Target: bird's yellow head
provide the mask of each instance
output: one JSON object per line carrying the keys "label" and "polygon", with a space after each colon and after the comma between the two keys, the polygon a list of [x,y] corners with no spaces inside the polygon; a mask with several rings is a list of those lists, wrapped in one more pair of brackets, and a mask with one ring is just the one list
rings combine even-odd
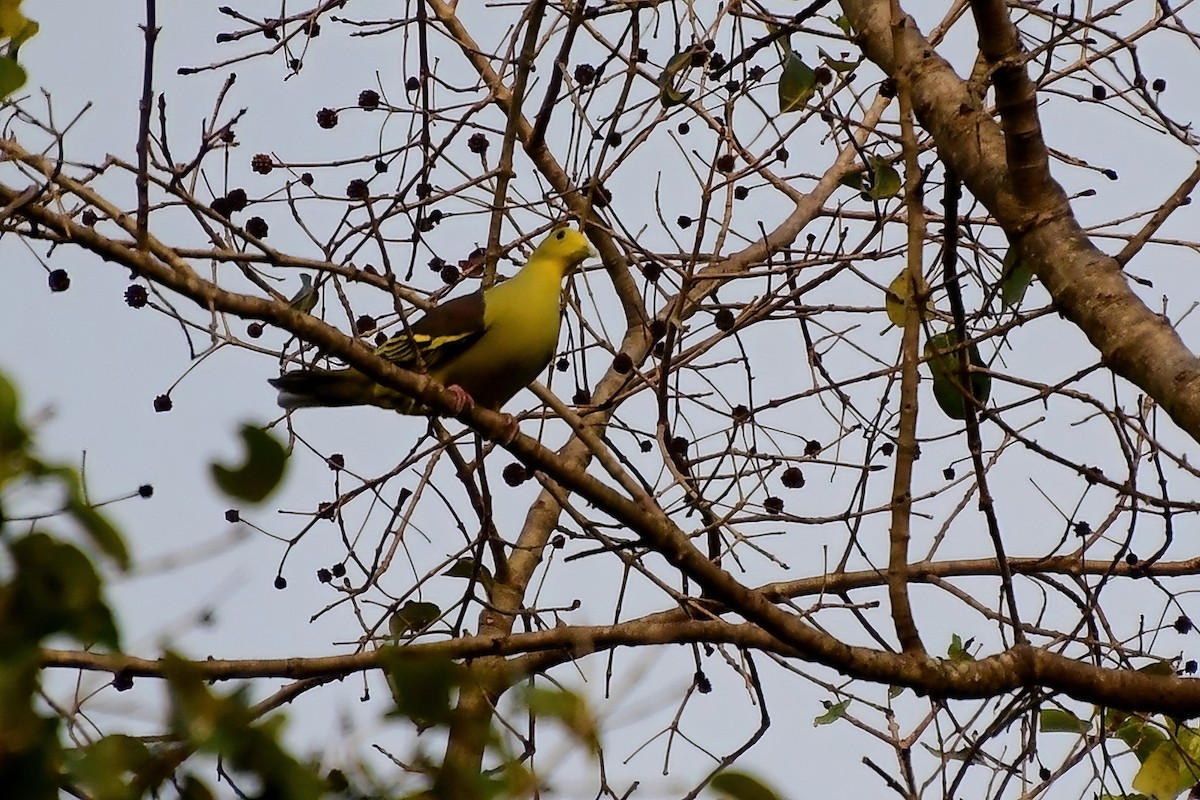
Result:
{"label": "bird's yellow head", "polygon": [[593,251],[586,237],[579,231],[566,226],[561,226],[551,231],[537,247],[530,259],[549,259],[562,264],[564,274],[569,272],[585,259],[593,255]]}

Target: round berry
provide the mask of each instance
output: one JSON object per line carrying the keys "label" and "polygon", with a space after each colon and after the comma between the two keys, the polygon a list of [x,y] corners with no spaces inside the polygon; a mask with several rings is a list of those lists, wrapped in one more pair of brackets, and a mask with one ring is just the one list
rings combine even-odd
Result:
{"label": "round berry", "polygon": [[308,172],[303,172],[300,178],[300,182],[305,186],[310,187],[313,185],[314,179],[312,173]]}
{"label": "round berry", "polygon": [[502,477],[506,484],[511,487],[516,487],[524,483],[530,478],[530,473],[522,463],[514,462],[505,466],[502,471]]}
{"label": "round berry", "polygon": [[729,308],[720,308],[714,316],[714,323],[718,330],[725,331],[731,330],[735,325],[736,321],[734,313]]}
{"label": "round berry", "polygon": [[262,324],[258,322],[253,322],[247,325],[247,334],[250,338],[255,339],[260,338],[264,332],[264,328]]}
{"label": "round berry", "polygon": [[692,218],[686,215],[680,215],[677,219],[677,223],[681,229],[685,229],[689,228],[693,222]]}
{"label": "round berry", "polygon": [[819,65],[814,70],[814,75],[817,83],[821,85],[829,85],[832,81],[832,71],[826,65]]}
{"label": "round berry", "polygon": [[591,396],[589,391],[583,388],[579,388],[574,394],[572,400],[572,404],[579,406],[588,405],[591,401]]}
{"label": "round berry", "polygon": [[764,509],[767,513],[775,515],[783,512],[784,506],[783,500],[778,497],[772,496],[765,499],[763,505]]}
{"label": "round berry", "polygon": [[486,152],[489,146],[489,142],[486,136],[482,133],[473,133],[468,139],[467,144],[469,150],[473,153],[482,155]]}
{"label": "round berry", "polygon": [[349,199],[358,200],[364,200],[368,198],[369,194],[369,187],[365,180],[361,179],[353,179],[348,184],[346,190],[346,194]]}
{"label": "round berry", "polygon": [[334,453],[329,456],[327,463],[330,469],[334,471],[344,469],[345,463],[344,455],[340,453]]}
{"label": "round berry", "polygon": [[172,410],[173,404],[169,395],[163,394],[162,395],[156,396],[153,402],[153,406],[155,411],[160,413]]}
{"label": "round berry", "polygon": [[227,522],[234,523],[240,521],[240,512],[236,509],[227,509],[224,516]]}
{"label": "round berry", "polygon": [[257,153],[251,160],[251,168],[253,172],[265,175],[270,173],[273,169],[274,165],[272,157],[268,154],[264,153]]}
{"label": "round berry", "polygon": [[734,198],[737,200],[743,200],[747,198],[749,193],[749,188],[743,185],[744,186],[737,186],[734,190]]}
{"label": "round berry", "polygon": [[210,204],[210,209],[217,215],[222,218],[228,220],[233,210],[230,202],[227,197],[217,197],[212,200]]}
{"label": "round berry", "polygon": [[360,92],[358,99],[358,104],[360,108],[370,110],[378,108],[381,99],[379,93],[372,89],[367,89]]}
{"label": "round berry", "polygon": [[355,334],[362,335],[368,333],[376,328],[377,324],[375,319],[371,316],[365,314],[358,317],[355,321]]}
{"label": "round berry", "polygon": [[139,486],[137,492],[139,496],[144,499],[147,499],[153,496],[154,490],[152,484],[144,484]]}
{"label": "round berry", "polygon": [[1105,86],[1098,84],[1092,86],[1091,92],[1093,100],[1102,101],[1107,98],[1107,90]]}
{"label": "round berry", "polygon": [[320,127],[324,129],[333,129],[338,123],[338,114],[336,110],[327,107],[319,110],[316,115],[317,122]]}
{"label": "round berry", "polygon": [[330,583],[333,577],[330,571],[326,568],[319,568],[317,571],[317,578],[320,583]]}
{"label": "round berry", "polygon": [[717,159],[715,166],[718,172],[727,173],[733,172],[736,168],[736,157],[731,154],[724,154]]}
{"label": "round berry", "polygon": [[805,479],[801,470],[796,466],[786,468],[781,476],[781,482],[786,488],[795,489],[802,488],[805,484]]}
{"label": "round berry", "polygon": [[275,589],[280,590],[284,590],[287,586],[287,582],[285,578],[281,575],[277,575],[274,580],[273,584]]}
{"label": "round berry", "polygon": [[52,292],[65,292],[70,286],[70,278],[65,269],[54,269],[48,275],[48,286]]}
{"label": "round berry", "polygon": [[247,234],[255,238],[264,239],[268,236],[269,226],[263,218],[255,216],[248,219],[245,224],[245,229]]}
{"label": "round berry", "polygon": [[91,208],[82,210],[80,218],[81,223],[86,226],[91,227],[95,225],[98,220],[97,214]]}
{"label": "round berry", "polygon": [[337,563],[332,565],[331,569],[333,576],[338,578],[343,577],[346,573],[346,569],[343,563]]}
{"label": "round berry", "polygon": [[146,287],[138,284],[133,284],[126,288],[124,296],[126,304],[132,308],[141,308],[148,304],[148,293]]}
{"label": "round berry", "polygon": [[627,374],[632,370],[633,366],[632,358],[624,352],[620,352],[614,357],[612,365],[613,370],[619,374]]}
{"label": "round berry", "polygon": [[246,191],[241,188],[235,188],[227,193],[225,198],[233,212],[239,212],[245,209],[248,203],[248,199]]}
{"label": "round berry", "polygon": [[586,63],[582,63],[577,65],[574,71],[574,79],[581,87],[589,85],[596,78],[596,69],[591,65]]}
{"label": "round berry", "polygon": [[411,76],[406,80],[405,87],[406,91],[411,92],[419,91],[420,85],[419,79],[415,76]]}
{"label": "round berry", "polygon": [[1152,90],[1159,93],[1164,92],[1167,86],[1167,83],[1165,79],[1160,77],[1155,79],[1152,84]]}

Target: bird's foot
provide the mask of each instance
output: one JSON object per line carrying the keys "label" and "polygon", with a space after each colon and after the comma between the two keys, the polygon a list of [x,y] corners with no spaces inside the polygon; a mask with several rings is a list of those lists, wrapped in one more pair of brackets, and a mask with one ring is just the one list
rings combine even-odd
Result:
{"label": "bird's foot", "polygon": [[519,424],[514,416],[506,413],[501,412],[500,415],[503,420],[503,434],[496,440],[505,445],[511,445],[517,438],[520,434]]}
{"label": "bird's foot", "polygon": [[458,414],[464,411],[475,407],[475,401],[465,389],[454,383],[446,388],[455,397],[454,408],[454,413]]}

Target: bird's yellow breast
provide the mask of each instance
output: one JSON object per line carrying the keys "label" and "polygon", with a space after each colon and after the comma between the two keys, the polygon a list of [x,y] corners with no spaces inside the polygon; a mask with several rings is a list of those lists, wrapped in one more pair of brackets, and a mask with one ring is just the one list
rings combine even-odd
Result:
{"label": "bird's yellow breast", "polygon": [[434,370],[431,375],[445,385],[458,385],[465,389],[479,405],[496,410],[541,374],[553,357],[559,339],[562,270],[553,264],[540,265],[531,263],[515,277],[489,289],[485,295],[484,334],[475,344],[460,356]]}

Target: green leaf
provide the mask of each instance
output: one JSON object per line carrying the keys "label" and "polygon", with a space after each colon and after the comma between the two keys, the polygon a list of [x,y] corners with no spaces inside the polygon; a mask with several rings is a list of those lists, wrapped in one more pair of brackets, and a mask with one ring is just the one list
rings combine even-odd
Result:
{"label": "green leaf", "polygon": [[851,699],[847,699],[840,702],[829,705],[825,713],[816,717],[813,722],[814,727],[830,724],[844,717],[847,710],[852,701]]}
{"label": "green leaf", "polygon": [[230,497],[253,503],[261,502],[280,485],[287,465],[287,453],[285,448],[272,434],[258,427],[248,424],[241,427],[241,434],[246,450],[246,458],[240,466],[230,467],[214,462],[210,466],[213,477],[219,488]]}
{"label": "green leaf", "polygon": [[690,98],[694,90],[690,89],[683,92],[679,91],[680,78],[691,65],[693,51],[689,48],[676,54],[670,59],[658,79],[660,101],[663,107],[667,108],[684,103]]}
{"label": "green leaf", "polygon": [[12,58],[7,56],[0,56],[0,100],[6,99],[26,83],[27,77],[26,71]]}
{"label": "green leaf", "polygon": [[902,187],[902,181],[898,172],[887,159],[875,156],[868,156],[867,160],[871,168],[871,185],[867,191],[871,198],[877,200],[887,199],[896,196]]}
{"label": "green leaf", "polygon": [[818,52],[825,64],[834,71],[840,73],[846,73],[851,71],[861,64],[862,57],[856,61],[850,61],[837,59],[832,56],[821,48],[818,48]]}
{"label": "green leaf", "polygon": [[89,558],[74,545],[58,541],[45,534],[34,533],[17,539],[10,544],[9,549],[13,564],[13,576],[0,597],[0,641],[36,644],[40,639],[58,633],[71,635],[85,645],[102,644],[113,650],[119,649],[119,636],[111,613],[102,596],[100,580]]}
{"label": "green leaf", "polygon": [[795,50],[789,50],[783,65],[783,71],[778,86],[779,111],[781,114],[802,109],[816,91],[817,82],[815,73]]}
{"label": "green leaf", "polygon": [[1081,719],[1066,710],[1054,708],[1042,710],[1039,716],[1039,725],[1041,732],[1063,732],[1080,734],[1089,732],[1092,727],[1090,722]]}
{"label": "green leaf", "polygon": [[780,795],[753,776],[743,772],[733,771],[726,771],[720,773],[713,778],[710,784],[711,788],[722,796],[734,800],[781,800]]}
{"label": "green leaf", "polygon": [[84,501],[83,496],[75,495],[68,500],[67,511],[81,526],[100,550],[110,557],[124,570],[129,568],[129,554],[122,536],[105,515]]}
{"label": "green leaf", "polygon": [[966,662],[975,661],[974,657],[969,651],[974,643],[973,637],[964,642],[958,634],[952,634],[952,640],[947,652],[950,661]]}
{"label": "green leaf", "polygon": [[467,579],[475,579],[490,593],[494,580],[492,575],[486,565],[479,565],[477,570],[475,558],[459,558],[445,573],[446,576]]}
{"label": "green leaf", "polygon": [[154,758],[142,740],[124,735],[117,734],[105,737],[87,746],[69,753],[69,773],[77,784],[88,790],[88,796],[96,800],[125,800],[143,796],[143,784],[141,776],[153,766]]}
{"label": "green leaf", "polygon": [[1004,257],[1001,282],[1001,295],[1002,305],[1006,309],[1018,306],[1021,302],[1034,277],[1034,272],[1029,262],[1019,257],[1015,249],[1010,248]]}
{"label": "green leaf", "polygon": [[[932,376],[934,397],[939,406],[948,417],[957,420],[966,419],[966,396],[961,389],[959,356],[957,351],[950,352],[962,342],[954,329],[931,337],[925,344],[924,353]],[[985,373],[971,371],[969,377],[971,396],[981,404],[985,403],[990,395],[991,377]],[[985,366],[977,347],[973,342],[968,348],[968,358],[971,365],[981,368]]]}
{"label": "green leaf", "polygon": [[1167,736],[1159,727],[1148,720],[1134,715],[1130,715],[1120,722],[1112,733],[1131,748],[1137,757],[1143,763],[1158,747],[1167,741]]}
{"label": "green leaf", "polygon": [[196,665],[168,652],[163,659],[163,671],[171,701],[171,720],[173,733],[197,748],[220,757],[226,766],[257,777],[262,786],[257,796],[265,798],[287,798],[291,800],[318,800],[324,794],[325,782],[310,768],[297,761],[279,744],[283,720],[280,716],[256,723],[256,713],[250,708],[244,688],[228,696],[220,696],[212,692]]}
{"label": "green leaf", "polygon": [[852,27],[847,17],[843,14],[836,17],[827,17],[831,22],[842,31],[843,34],[848,38],[852,36]]}
{"label": "green leaf", "polygon": [[553,718],[561,723],[583,744],[593,753],[599,752],[599,739],[596,721],[583,698],[576,694],[565,689],[535,688],[528,690],[525,698],[527,706],[534,715]]}
{"label": "green leaf", "polygon": [[442,611],[437,605],[432,603],[409,600],[392,614],[389,620],[389,629],[393,637],[399,637],[411,631],[415,632],[423,630],[435,622],[441,616]]}
{"label": "green leaf", "polygon": [[416,656],[407,655],[402,657],[398,648],[388,648],[383,655],[382,663],[396,706],[393,715],[405,717],[411,720],[422,730],[432,726],[449,724],[452,710],[451,697],[453,690],[457,689],[465,676],[465,668],[448,658],[430,655]]}

